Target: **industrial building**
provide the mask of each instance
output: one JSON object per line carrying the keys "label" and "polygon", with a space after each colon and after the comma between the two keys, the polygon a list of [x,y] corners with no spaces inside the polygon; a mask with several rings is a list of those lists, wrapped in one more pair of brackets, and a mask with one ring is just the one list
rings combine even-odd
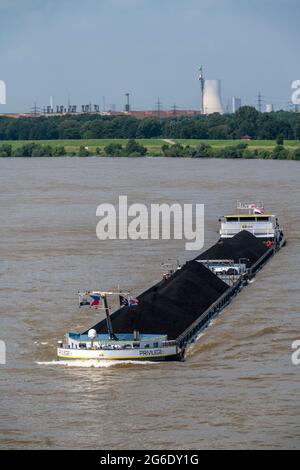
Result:
{"label": "industrial building", "polygon": [[241,98],[240,98],[233,96],[232,99],[232,113],[235,113],[242,105],[242,103]]}

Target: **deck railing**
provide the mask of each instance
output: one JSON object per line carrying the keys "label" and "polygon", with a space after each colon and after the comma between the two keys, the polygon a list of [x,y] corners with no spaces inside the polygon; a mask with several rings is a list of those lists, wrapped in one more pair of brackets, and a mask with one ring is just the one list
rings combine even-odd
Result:
{"label": "deck railing", "polygon": [[[207,324],[210,319],[227,305],[230,301],[239,291],[242,288],[245,277],[242,274],[237,281],[228,289],[204,312],[178,337],[176,341],[179,346],[184,348],[192,341],[196,334],[198,332]],[[272,247],[265,252],[251,267],[248,271],[250,277],[254,275],[265,263],[275,252],[275,247]]]}
{"label": "deck railing", "polygon": [[238,280],[233,286],[228,288],[208,309],[201,314],[176,340],[178,345],[181,346],[188,344],[190,339],[195,336],[193,335],[206,324],[208,319],[209,319],[229,302],[229,301],[237,292],[240,288],[242,284],[244,277],[241,275]]}

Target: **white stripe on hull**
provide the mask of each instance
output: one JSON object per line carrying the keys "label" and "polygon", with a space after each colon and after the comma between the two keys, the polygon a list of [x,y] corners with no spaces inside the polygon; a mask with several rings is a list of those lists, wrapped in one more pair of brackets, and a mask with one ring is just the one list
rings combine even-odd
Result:
{"label": "white stripe on hull", "polygon": [[157,359],[169,358],[172,356],[176,356],[179,352],[176,346],[167,347],[154,349],[139,349],[117,350],[91,350],[69,349],[57,348],[57,355],[59,359],[97,360],[141,360],[148,359],[146,360]]}

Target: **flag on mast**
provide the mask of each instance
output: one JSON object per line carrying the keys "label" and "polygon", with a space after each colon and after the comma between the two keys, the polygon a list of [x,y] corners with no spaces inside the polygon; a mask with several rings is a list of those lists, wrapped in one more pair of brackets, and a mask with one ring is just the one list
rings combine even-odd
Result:
{"label": "flag on mast", "polygon": [[253,211],[254,214],[258,214],[259,215],[265,214],[265,212],[261,209],[253,205],[252,207]]}
{"label": "flag on mast", "polygon": [[131,296],[130,295],[127,299],[125,296],[119,294],[120,306],[129,306],[129,307],[138,305],[139,301]]}
{"label": "flag on mast", "polygon": [[119,298],[120,306],[128,306],[128,300],[125,296],[121,295],[119,295]]}
{"label": "flag on mast", "polygon": [[128,305],[129,307],[138,305],[139,301],[131,296],[128,299]]}
{"label": "flag on mast", "polygon": [[96,294],[90,294],[89,297],[90,304],[90,308],[98,308],[102,303],[102,297],[100,295]]}

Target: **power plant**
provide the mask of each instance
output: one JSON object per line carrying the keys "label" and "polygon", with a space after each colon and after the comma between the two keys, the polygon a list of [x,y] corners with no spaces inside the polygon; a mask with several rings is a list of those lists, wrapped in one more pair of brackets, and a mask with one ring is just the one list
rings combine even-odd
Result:
{"label": "power plant", "polygon": [[[121,115],[125,113],[136,117],[143,118],[149,116],[158,116],[162,117],[175,116],[192,116],[200,112],[199,111],[190,109],[177,109],[176,105],[173,106],[172,110],[162,110],[162,104],[159,98],[158,99],[155,110],[139,111],[133,111],[130,101],[130,93],[125,93],[126,101],[123,111],[116,111],[115,106],[111,106],[110,110],[106,110],[105,99],[103,96],[102,112],[99,105],[90,103],[86,104],[83,104],[79,107],[70,104],[70,99],[68,99],[68,105],[54,105],[54,99],[52,95],[50,98],[50,105],[44,107],[43,115],[66,114],[86,113],[90,114],[92,113],[108,115],[116,114]],[[216,113],[224,114],[224,109],[221,96],[221,81],[219,80],[205,79],[202,65],[199,70],[200,70],[199,80],[201,85],[201,113],[205,115]],[[232,102],[233,112],[235,112],[241,105],[241,100],[234,97]],[[39,114],[37,108],[34,113],[35,115]]]}
{"label": "power plant", "polygon": [[221,99],[221,80],[205,80],[204,87],[203,104],[203,108],[204,114],[208,114],[219,113],[223,115],[224,111]]}
{"label": "power plant", "polygon": [[221,81],[217,80],[205,79],[203,71],[203,67],[201,65],[200,70],[199,80],[201,85],[201,95],[202,99],[201,106],[201,110],[202,114],[209,115],[209,114],[218,113],[223,114],[224,110],[221,97]]}
{"label": "power plant", "polygon": [[[55,104],[53,96],[50,96],[49,104],[41,108],[34,104],[29,113],[14,113],[9,115],[17,117],[62,115],[69,114],[75,115],[78,114],[97,114],[111,116],[117,115],[121,116],[125,114],[141,119],[155,116],[160,117],[183,116],[194,116],[200,113],[203,115],[210,115],[216,113],[222,114],[230,112],[235,113],[242,105],[241,97],[233,96],[227,102],[226,109],[223,105],[221,93],[221,80],[217,79],[205,79],[203,68],[201,65],[199,76],[201,91],[201,103],[200,110],[196,108],[182,108],[175,104],[167,109],[163,109],[162,103],[159,97],[153,109],[142,110],[134,109],[131,102],[131,94],[128,92],[124,94],[126,99],[123,110],[117,110],[115,104],[111,104],[107,109],[105,97],[102,98],[102,107],[98,104],[87,103],[79,105],[72,104],[70,100],[70,95],[68,95],[68,101],[67,105],[61,104]],[[0,104],[4,104],[5,98],[5,83],[0,80]],[[264,99],[260,91],[257,96],[257,108],[261,113],[263,110]],[[274,105],[267,101],[264,112],[271,113],[274,111]],[[298,113],[298,106],[295,105],[294,111]]]}

